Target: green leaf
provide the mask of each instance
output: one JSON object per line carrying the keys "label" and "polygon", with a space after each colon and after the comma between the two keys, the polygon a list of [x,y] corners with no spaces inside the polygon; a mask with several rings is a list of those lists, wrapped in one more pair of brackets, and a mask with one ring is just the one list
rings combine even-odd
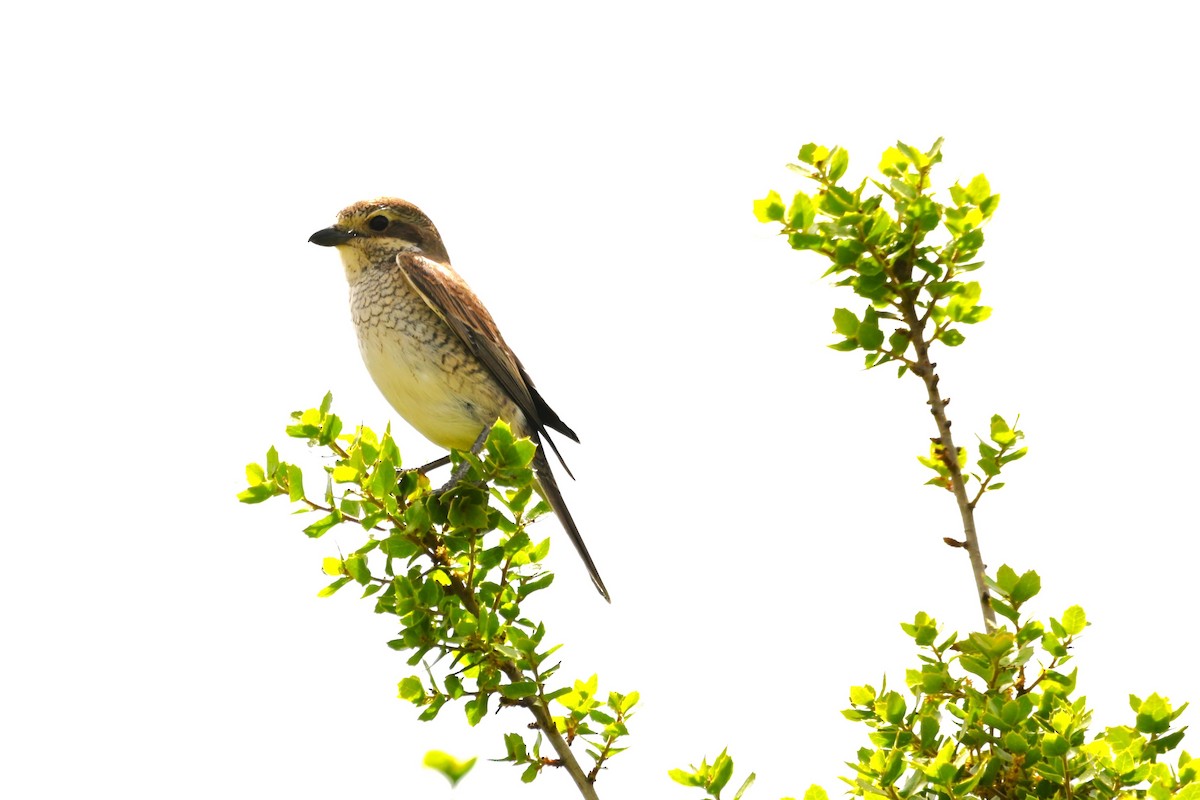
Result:
{"label": "green leaf", "polygon": [[341,512],[335,511],[303,529],[303,532],[311,538],[318,538],[322,536],[342,521],[342,517]]}
{"label": "green leaf", "polygon": [[834,249],[834,262],[840,266],[848,266],[855,263],[864,250],[864,246],[856,240],[848,239],[841,239],[836,242]]}
{"label": "green leaf", "polygon": [[1042,739],[1042,752],[1045,757],[1059,757],[1065,755],[1068,751],[1070,747],[1069,741],[1060,734],[1051,732],[1046,734]]}
{"label": "green leaf", "polygon": [[1087,624],[1085,612],[1079,605],[1073,605],[1065,611],[1063,615],[1062,624],[1067,634],[1072,635],[1077,635],[1083,632]]}
{"label": "green leaf", "polygon": [[423,762],[425,766],[440,773],[448,779],[453,788],[473,767],[478,759],[475,757],[462,761],[442,751],[432,750],[426,753]]}
{"label": "green leaf", "polygon": [[756,773],[750,773],[750,774],[736,792],[732,800],[741,800],[744,794],[752,785],[756,779]]}
{"label": "green leaf", "polygon": [[878,167],[879,171],[886,176],[896,178],[900,177],[906,172],[911,160],[901,151],[894,147],[889,147],[882,155],[880,163]]}
{"label": "green leaf", "polygon": [[806,791],[802,800],[829,800],[827,793],[820,785],[812,784]]}
{"label": "green leaf", "polygon": [[733,761],[724,750],[715,760],[713,766],[712,775],[708,783],[708,791],[715,796],[719,796],[720,792],[725,787],[732,776],[734,765]]}
{"label": "green leaf", "polygon": [[836,308],[833,314],[833,320],[836,332],[847,337],[852,337],[856,335],[859,328],[859,321],[856,315],[848,309],[844,308]]}
{"label": "green leaf", "polygon": [[857,201],[854,194],[839,186],[831,186],[828,190],[822,193],[819,198],[820,207],[835,217],[840,217],[855,206]]}
{"label": "green leaf", "polygon": [[980,205],[991,196],[990,186],[984,174],[979,174],[973,178],[965,189],[965,193],[968,199],[975,205]]}
{"label": "green leaf", "polygon": [[1030,570],[1023,574],[1014,586],[1010,594],[1014,602],[1021,603],[1026,601],[1039,593],[1041,588],[1040,577],[1035,571]]}
{"label": "green leaf", "polygon": [[469,725],[472,727],[476,726],[486,715],[489,695],[483,693],[465,703],[465,711]]}
{"label": "green leaf", "polygon": [[955,347],[961,345],[965,340],[965,336],[958,331],[953,329],[948,329],[941,332],[936,338],[948,346]]}
{"label": "green leaf", "polygon": [[332,472],[332,478],[335,483],[350,483],[359,480],[360,472],[356,467],[348,464],[343,464],[335,467]]}
{"label": "green leaf", "polygon": [[302,471],[299,467],[291,464],[285,464],[288,487],[289,499],[293,503],[304,498],[303,478]]}
{"label": "green leaf", "polygon": [[912,164],[918,168],[923,168],[929,164],[929,158],[919,151],[911,146],[901,141],[897,141],[896,148],[906,156],[910,160]]}
{"label": "green leaf", "polygon": [[857,337],[859,344],[866,350],[878,350],[883,344],[884,336],[878,324],[878,316],[873,308],[868,308],[859,326]]}
{"label": "green leaf", "polygon": [[355,553],[344,560],[343,564],[347,573],[362,586],[371,581],[371,574],[367,564],[366,557],[361,554]]}
{"label": "green leaf", "polygon": [[318,592],[318,597],[322,597],[322,598],[331,596],[339,590],[343,586],[352,579],[349,577],[344,577],[335,581]]}
{"label": "green leaf", "polygon": [[537,684],[533,681],[521,681],[502,685],[499,690],[503,696],[510,699],[519,699],[532,696],[537,693]]}
{"label": "green leaf", "polygon": [[1005,464],[1018,460],[1025,456],[1028,451],[1028,447],[1023,447],[1006,455],[1000,459],[1000,463]]}
{"label": "green leaf", "polygon": [[869,706],[873,704],[876,698],[876,693],[874,688],[868,685],[851,686],[849,697],[851,704],[857,706]]}
{"label": "green leaf", "polygon": [[1160,734],[1169,731],[1172,712],[1169,702],[1164,698],[1155,693],[1144,700],[1137,711],[1136,728],[1139,732],[1150,734]]}
{"label": "green leaf", "polygon": [[688,772],[679,768],[669,770],[668,774],[671,779],[682,785],[696,787],[704,785],[704,779],[694,772]]}
{"label": "green leaf", "polygon": [[840,147],[835,147],[831,155],[828,170],[828,176],[831,181],[836,182],[844,175],[847,169],[849,157],[847,151]]}
{"label": "green leaf", "polygon": [[797,192],[787,213],[788,226],[795,229],[802,231],[812,225],[815,219],[816,208],[810,197],[803,192]]}
{"label": "green leaf", "polygon": [[823,244],[825,240],[822,235],[802,233],[797,232],[789,235],[788,238],[789,245],[794,249],[800,250],[813,249],[819,249]]}
{"label": "green leaf", "polygon": [[761,222],[765,223],[775,221],[780,221],[784,219],[785,208],[781,196],[772,189],[764,199],[754,201],[754,215]]}
{"label": "green leaf", "polygon": [[272,497],[275,493],[271,485],[266,483],[261,483],[249,487],[238,494],[237,499],[241,502],[249,504],[253,504],[260,503]]}
{"label": "green leaf", "polygon": [[1016,442],[1017,438],[1017,433],[1010,428],[1005,420],[999,415],[992,415],[990,426],[990,438],[994,442],[1002,447],[1010,446]]}
{"label": "green leaf", "polygon": [[898,724],[902,722],[906,712],[906,705],[903,696],[898,692],[890,691],[876,702],[876,711],[881,718],[893,724]]}
{"label": "green leaf", "polygon": [[799,150],[798,159],[806,164],[817,165],[827,159],[829,155],[829,151],[826,147],[818,145],[814,143],[807,143]]}
{"label": "green leaf", "polygon": [[420,705],[425,701],[425,691],[420,679],[416,676],[409,676],[398,683],[398,697],[409,702]]}
{"label": "green leaf", "polygon": [[902,755],[903,751],[899,749],[893,751],[889,759],[883,772],[879,777],[879,784],[885,787],[890,787],[903,774],[905,767],[905,761]]}

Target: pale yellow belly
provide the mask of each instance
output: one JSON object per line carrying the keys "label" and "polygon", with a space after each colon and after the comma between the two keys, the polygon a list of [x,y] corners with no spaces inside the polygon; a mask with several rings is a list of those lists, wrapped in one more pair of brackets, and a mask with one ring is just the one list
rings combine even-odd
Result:
{"label": "pale yellow belly", "polygon": [[[503,416],[519,426],[519,410],[500,392],[499,388],[481,366],[467,364],[457,355],[429,349],[420,342],[397,331],[380,328],[360,330],[359,343],[364,361],[375,383],[393,408],[416,430],[436,444],[444,448],[469,449],[483,429]],[[446,369],[458,363],[458,371]]]}
{"label": "pale yellow belly", "polygon": [[449,449],[469,449],[482,431],[500,418],[508,421],[521,436],[529,433],[522,413],[485,368],[454,333],[413,290],[397,270],[370,266],[355,260],[362,255],[355,251],[343,253],[350,285],[350,304],[362,356],[371,376],[388,402],[413,428],[439,446]]}

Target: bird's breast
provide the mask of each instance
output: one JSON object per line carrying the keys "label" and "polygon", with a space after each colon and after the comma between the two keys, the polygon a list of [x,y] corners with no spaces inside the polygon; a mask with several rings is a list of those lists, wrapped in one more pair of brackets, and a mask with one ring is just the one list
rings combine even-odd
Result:
{"label": "bird's breast", "polygon": [[370,375],[387,400],[418,432],[443,448],[469,449],[481,431],[500,417],[520,428],[524,417],[488,371],[408,283],[398,269],[361,269],[350,281],[350,304],[361,353]]}

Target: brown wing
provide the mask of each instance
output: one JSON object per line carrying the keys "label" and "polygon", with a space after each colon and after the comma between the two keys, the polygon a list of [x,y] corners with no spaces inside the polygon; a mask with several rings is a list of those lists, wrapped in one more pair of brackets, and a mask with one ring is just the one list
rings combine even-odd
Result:
{"label": "brown wing", "polygon": [[491,315],[457,273],[447,266],[413,253],[400,253],[397,257],[397,265],[414,290],[450,328],[491,374],[522,411],[537,434],[543,435],[569,475],[569,470],[547,432],[547,427],[560,432],[577,442],[579,438],[548,405],[538,392],[520,361],[504,341]]}
{"label": "brown wing", "polygon": [[[447,325],[494,377],[518,406],[535,429],[531,438],[548,443],[567,474],[573,476],[547,431],[547,426],[579,442],[578,437],[544,401],[518,359],[504,341],[491,315],[457,273],[447,266],[411,253],[400,253],[396,259],[402,273],[416,292]],[[581,557],[596,588],[607,601],[612,601],[561,493],[541,447],[535,453],[533,466],[540,487]]]}

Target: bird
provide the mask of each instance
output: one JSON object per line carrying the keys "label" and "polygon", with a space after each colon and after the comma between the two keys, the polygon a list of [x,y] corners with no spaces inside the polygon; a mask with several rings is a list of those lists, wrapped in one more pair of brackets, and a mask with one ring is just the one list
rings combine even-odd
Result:
{"label": "bird", "polygon": [[568,475],[572,475],[550,435],[551,429],[578,443],[580,438],[543,399],[520,360],[506,343],[489,311],[453,267],[442,239],[431,219],[417,206],[403,199],[385,197],[352,204],[338,213],[336,223],[311,235],[308,242],[338,249],[349,285],[350,305],[361,354],[370,375],[387,401],[415,430],[444,449],[478,450],[496,419],[506,420],[517,436],[527,436],[538,445],[532,463],[536,482],[577,550],[597,590],[608,603],[612,601],[562,495],[542,445],[547,443]]}

